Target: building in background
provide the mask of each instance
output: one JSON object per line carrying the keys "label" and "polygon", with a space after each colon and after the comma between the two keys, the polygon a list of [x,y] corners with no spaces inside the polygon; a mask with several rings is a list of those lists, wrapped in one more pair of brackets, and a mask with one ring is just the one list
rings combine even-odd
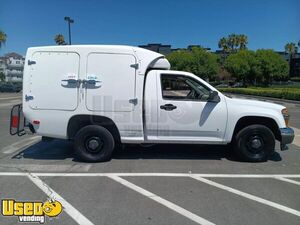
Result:
{"label": "building in background", "polygon": [[156,52],[160,53],[161,54],[166,55],[170,54],[172,50],[171,49],[171,45],[165,45],[158,43],[152,43],[150,44],[144,45],[140,45],[139,47],[150,50]]}
{"label": "building in background", "polygon": [[[140,45],[139,47],[150,50],[156,52],[161,53],[159,54],[167,55],[174,51],[181,50],[190,50],[194,47],[203,47],[199,45],[190,45],[186,47],[188,48],[171,48],[171,45],[164,45],[160,43],[152,43],[150,44],[144,45]],[[209,51],[210,50],[212,50],[209,48],[203,48]]]}
{"label": "building in background", "polygon": [[8,53],[3,56],[4,57],[0,57],[0,72],[4,73],[5,77],[5,81],[10,82],[22,82],[23,76],[23,71],[24,67],[25,59],[24,57],[18,54],[13,52],[14,53]]}
{"label": "building in background", "polygon": [[6,59],[4,57],[0,57],[0,73],[1,73],[5,74],[6,66]]}

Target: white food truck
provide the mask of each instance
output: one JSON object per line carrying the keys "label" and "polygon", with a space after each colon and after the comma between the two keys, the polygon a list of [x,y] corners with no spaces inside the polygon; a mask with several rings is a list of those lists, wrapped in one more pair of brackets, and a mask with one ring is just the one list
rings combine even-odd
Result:
{"label": "white food truck", "polygon": [[186,72],[170,70],[170,64],[163,55],[144,49],[128,46],[90,45],[32,47],[27,50],[23,82],[23,100],[22,104],[14,106],[11,113],[10,133],[21,135],[30,132],[46,137],[73,140],[76,156],[83,160],[92,162],[109,160],[115,147],[121,144],[164,143],[193,144],[212,144],[223,145],[232,144],[234,152],[243,160],[256,162],[265,161],[275,148],[275,140],[280,141],[282,151],[294,138],[294,131],[288,127],[289,113],[284,106],[260,101],[236,99],[227,97],[196,75]]}

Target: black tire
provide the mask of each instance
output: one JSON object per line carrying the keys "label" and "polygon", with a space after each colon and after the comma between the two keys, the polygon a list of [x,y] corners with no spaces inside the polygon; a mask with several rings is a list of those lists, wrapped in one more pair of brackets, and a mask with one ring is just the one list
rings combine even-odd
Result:
{"label": "black tire", "polygon": [[101,126],[97,125],[89,125],[80,129],[77,133],[75,137],[74,146],[75,156],[80,160],[88,162],[101,162],[110,160],[115,144],[114,139],[111,133],[105,128]]}
{"label": "black tire", "polygon": [[244,128],[237,133],[234,140],[234,150],[237,156],[241,159],[245,161],[252,162],[262,162],[267,160],[269,156],[274,152],[275,144],[275,138],[273,132],[267,127],[263,125],[257,125],[251,125]]}

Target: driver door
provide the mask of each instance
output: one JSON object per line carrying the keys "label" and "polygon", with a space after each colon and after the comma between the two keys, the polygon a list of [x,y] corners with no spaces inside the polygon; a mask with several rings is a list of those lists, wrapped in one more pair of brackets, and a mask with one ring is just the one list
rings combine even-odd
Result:
{"label": "driver door", "polygon": [[158,125],[157,138],[163,141],[185,142],[208,143],[217,143],[223,141],[227,118],[227,112],[224,99],[221,97],[220,102],[209,102],[208,100],[209,94],[211,90],[200,81],[193,77],[179,74],[158,74],[157,78],[158,90],[157,96],[158,100]]}

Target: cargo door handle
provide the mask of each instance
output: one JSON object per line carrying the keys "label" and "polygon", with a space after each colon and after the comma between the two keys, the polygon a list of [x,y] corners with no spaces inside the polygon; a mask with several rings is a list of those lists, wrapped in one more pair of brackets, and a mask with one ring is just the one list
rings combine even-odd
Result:
{"label": "cargo door handle", "polygon": [[65,82],[66,82],[70,84],[78,83],[76,82],[79,80],[73,79],[64,79],[60,81]]}
{"label": "cargo door handle", "polygon": [[80,82],[80,80],[74,79],[63,79],[62,81],[61,79],[61,84],[63,87],[70,88],[75,88],[79,86]]}
{"label": "cargo door handle", "polygon": [[85,80],[86,79],[82,80],[82,82],[84,86],[85,87],[91,89],[93,89],[101,87],[102,83],[102,81],[97,80],[93,79],[89,79]]}
{"label": "cargo door handle", "polygon": [[85,84],[96,85],[97,83],[101,83],[101,81],[95,80],[83,80],[81,81]]}
{"label": "cargo door handle", "polygon": [[162,105],[161,104],[160,109],[163,109],[167,111],[171,111],[177,108],[177,106],[175,106],[172,104],[164,104],[166,105]]}

